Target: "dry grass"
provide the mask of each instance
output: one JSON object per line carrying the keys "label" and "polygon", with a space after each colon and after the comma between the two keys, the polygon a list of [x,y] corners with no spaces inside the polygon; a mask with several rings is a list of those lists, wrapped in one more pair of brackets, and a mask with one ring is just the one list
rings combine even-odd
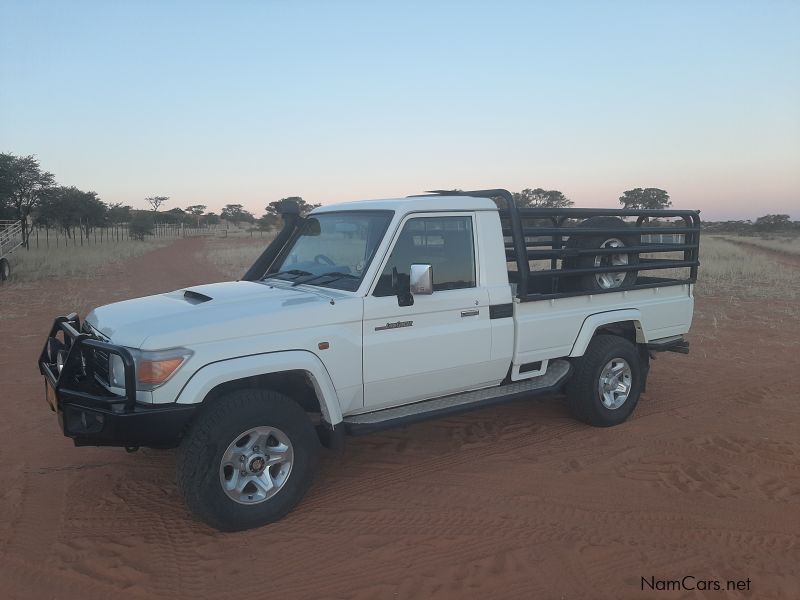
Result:
{"label": "dry grass", "polygon": [[[800,270],[776,260],[769,252],[763,252],[754,244],[749,246],[741,243],[736,239],[719,236],[701,236],[700,253],[700,267],[694,293],[699,296],[714,296],[724,298],[741,298],[746,299],[769,298],[796,299],[800,293]],[[670,270],[643,272],[645,274],[684,279],[688,276],[688,269],[668,269]],[[645,258],[676,259],[683,259],[683,252],[670,253],[644,254]],[[773,250],[764,245],[764,249]]]}
{"label": "dry grass", "polygon": [[216,266],[231,280],[239,279],[254,262],[274,237],[272,233],[266,234],[262,237],[256,234],[252,237],[242,237],[212,238],[207,240],[204,258]]}
{"label": "dry grass", "polygon": [[790,255],[800,256],[800,236],[793,236],[789,235],[785,236],[762,237],[748,236],[727,235],[725,236],[714,236],[712,237],[743,245],[748,245]]}
{"label": "dry grass", "polygon": [[12,270],[12,281],[21,283],[84,274],[104,266],[139,256],[170,243],[175,240],[154,238],[143,241],[126,240],[114,243],[92,244],[77,246],[23,249],[19,249],[9,257]]}
{"label": "dry grass", "polygon": [[699,295],[714,296],[729,296],[733,295],[745,298],[781,298],[785,300],[795,300],[800,292],[800,269],[779,263],[768,254],[736,243],[723,238],[706,237],[701,239],[700,268],[696,290]]}

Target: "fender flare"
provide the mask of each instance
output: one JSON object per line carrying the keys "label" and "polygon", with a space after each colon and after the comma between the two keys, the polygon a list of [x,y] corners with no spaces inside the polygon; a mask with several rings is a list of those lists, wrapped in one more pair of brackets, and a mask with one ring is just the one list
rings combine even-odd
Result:
{"label": "fender flare", "polygon": [[318,397],[323,420],[334,426],[343,420],[338,395],[328,372],[321,360],[311,352],[303,350],[293,350],[251,355],[223,360],[207,364],[195,371],[176,398],[177,404],[199,404],[217,385],[247,377],[299,370],[307,373]]}
{"label": "fender flare", "polygon": [[613,323],[624,322],[633,322],[636,329],[636,338],[638,343],[646,343],[647,341],[641,322],[641,312],[637,309],[623,309],[603,312],[590,315],[585,318],[568,357],[578,357],[583,356],[596,331],[600,327]]}

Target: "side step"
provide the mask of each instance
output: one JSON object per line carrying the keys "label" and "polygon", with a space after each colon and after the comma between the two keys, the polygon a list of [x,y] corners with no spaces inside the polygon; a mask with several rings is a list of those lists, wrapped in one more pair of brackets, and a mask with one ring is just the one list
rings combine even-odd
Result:
{"label": "side step", "polygon": [[442,416],[471,410],[496,404],[523,397],[551,393],[557,391],[565,381],[571,372],[571,364],[566,360],[551,360],[545,374],[537,377],[494,387],[456,394],[387,409],[345,417],[343,421],[348,434],[359,435],[418,422]]}
{"label": "side step", "polygon": [[651,353],[656,352],[669,351],[684,354],[689,354],[689,342],[684,339],[682,335],[678,335],[667,338],[659,339],[647,344],[647,348]]}

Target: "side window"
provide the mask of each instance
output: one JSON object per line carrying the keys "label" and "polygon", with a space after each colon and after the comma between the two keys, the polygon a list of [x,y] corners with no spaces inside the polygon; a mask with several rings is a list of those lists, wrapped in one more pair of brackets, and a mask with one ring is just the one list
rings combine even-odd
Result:
{"label": "side window", "polygon": [[397,294],[392,285],[393,268],[397,270],[398,281],[405,286],[408,282],[411,264],[432,264],[433,286],[434,291],[441,291],[476,287],[475,262],[472,221],[471,217],[459,216],[457,217],[421,217],[408,220],[403,228],[374,290],[373,296],[389,296]]}

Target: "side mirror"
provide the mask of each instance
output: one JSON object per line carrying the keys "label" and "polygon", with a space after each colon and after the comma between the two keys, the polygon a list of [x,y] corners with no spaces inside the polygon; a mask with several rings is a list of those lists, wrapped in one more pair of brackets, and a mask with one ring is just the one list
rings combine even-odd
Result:
{"label": "side mirror", "polygon": [[425,295],[429,295],[433,293],[432,266],[429,264],[412,264],[410,272],[410,290],[412,294]]}

